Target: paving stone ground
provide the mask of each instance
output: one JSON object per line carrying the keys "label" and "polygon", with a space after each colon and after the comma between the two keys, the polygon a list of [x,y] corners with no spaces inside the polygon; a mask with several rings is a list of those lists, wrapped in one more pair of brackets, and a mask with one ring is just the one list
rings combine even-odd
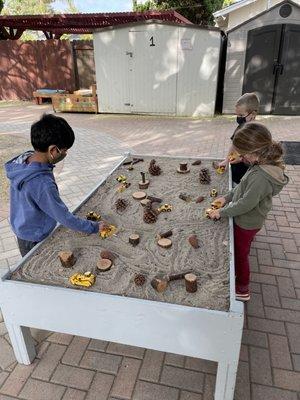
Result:
{"label": "paving stone ground", "polygon": [[[39,355],[31,366],[23,366],[16,363],[2,317],[0,312],[0,400],[17,399],[40,400],[117,400],[213,400],[216,369],[215,363],[202,360],[63,334],[32,329]],[[300,167],[287,167],[291,182],[274,200],[274,206],[263,228],[257,236],[251,250],[251,279],[252,299],[247,305],[235,396],[235,400],[300,400],[300,196]],[[131,116],[106,116],[87,114],[62,114],[75,129],[76,141],[63,165],[58,165],[56,175],[61,194],[69,207],[75,207],[119,158],[120,154],[131,149],[142,153],[223,157],[229,144],[229,138],[235,126],[233,117],[225,117],[198,119]],[[38,118],[42,112],[51,111],[50,106],[34,106],[26,103],[22,106],[0,107],[0,142],[4,135],[12,135],[17,138],[28,138],[30,123]],[[0,272],[4,272],[21,259],[7,219],[8,206],[1,204],[0,215]],[[269,127],[277,140],[299,140],[300,117],[262,117],[262,121]]]}

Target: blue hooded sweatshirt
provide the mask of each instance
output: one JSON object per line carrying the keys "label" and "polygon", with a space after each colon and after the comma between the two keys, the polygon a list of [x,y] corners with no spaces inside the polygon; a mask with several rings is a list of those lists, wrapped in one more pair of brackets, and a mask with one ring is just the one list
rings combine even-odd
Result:
{"label": "blue hooded sweatshirt", "polygon": [[7,176],[10,180],[11,184],[10,193],[10,220],[14,233],[21,239],[35,242],[39,242],[48,236],[58,222],[68,228],[85,233],[97,233],[99,229],[99,223],[79,218],[70,213],[67,207],[60,198],[58,190],[53,173],[53,164],[34,162],[30,163],[26,163],[27,158],[34,153],[31,150],[8,161],[5,165]]}

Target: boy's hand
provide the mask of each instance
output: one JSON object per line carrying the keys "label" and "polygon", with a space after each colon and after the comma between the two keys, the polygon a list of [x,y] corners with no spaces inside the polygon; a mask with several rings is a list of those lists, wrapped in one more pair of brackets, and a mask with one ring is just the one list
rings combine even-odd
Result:
{"label": "boy's hand", "polygon": [[105,221],[101,221],[99,224],[99,232],[101,232],[103,230],[108,228],[110,224],[109,223]]}
{"label": "boy's hand", "polygon": [[217,203],[218,201],[220,204],[220,208],[221,208],[226,204],[226,200],[225,197],[221,196],[223,197],[220,197],[213,201]]}
{"label": "boy's hand", "polygon": [[217,220],[221,218],[219,210],[212,210],[207,214],[209,214],[209,218],[215,220]]}

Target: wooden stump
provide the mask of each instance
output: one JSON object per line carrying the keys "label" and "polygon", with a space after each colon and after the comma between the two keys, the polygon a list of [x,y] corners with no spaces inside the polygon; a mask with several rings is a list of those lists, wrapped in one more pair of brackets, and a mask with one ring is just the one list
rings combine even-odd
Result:
{"label": "wooden stump", "polygon": [[145,180],[145,182],[140,181],[139,184],[139,189],[148,189],[150,182],[149,180]]}
{"label": "wooden stump", "polygon": [[161,293],[165,291],[167,287],[168,283],[168,280],[166,278],[162,277],[154,277],[151,281],[151,285],[157,292]]}
{"label": "wooden stump", "polygon": [[103,272],[110,270],[112,265],[112,261],[111,260],[102,258],[97,263],[97,267],[98,271]]}
{"label": "wooden stump", "polygon": [[140,241],[140,236],[137,234],[131,234],[129,237],[129,243],[133,245],[134,246],[138,245]]}
{"label": "wooden stump", "polygon": [[63,251],[59,252],[58,256],[63,267],[68,268],[70,268],[75,264],[76,260],[72,252],[70,251]]}
{"label": "wooden stump", "polygon": [[184,276],[185,279],[186,291],[190,293],[193,293],[197,291],[197,279],[196,275],[192,273],[189,273]]}
{"label": "wooden stump", "polygon": [[108,259],[113,262],[115,258],[115,255],[111,252],[107,250],[102,250],[100,253],[100,257],[103,259]]}

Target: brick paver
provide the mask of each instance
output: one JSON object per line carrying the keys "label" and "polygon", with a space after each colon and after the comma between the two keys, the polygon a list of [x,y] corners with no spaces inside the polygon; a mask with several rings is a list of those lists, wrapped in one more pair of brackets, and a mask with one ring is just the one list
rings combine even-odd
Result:
{"label": "brick paver", "polygon": [[[33,335],[37,345],[38,357],[31,366],[22,366],[16,363],[0,312],[0,399],[57,400],[212,400],[215,386],[216,363],[155,351],[58,333],[33,330]],[[274,201],[273,209],[253,244],[251,252],[251,279],[252,299],[246,306],[246,313],[235,395],[235,400],[300,400],[300,196],[300,167],[287,167],[291,182]],[[206,156],[223,156],[229,143],[229,137],[235,125],[232,118],[226,117],[213,119],[169,118],[129,116],[109,116],[74,114],[63,114],[75,130],[76,142],[65,162],[56,168],[57,180],[61,194],[69,207],[75,207],[119,158],[120,154],[130,149],[143,153]],[[41,112],[50,110],[48,106],[27,105],[23,107],[0,108],[0,135],[13,135],[28,139],[30,123],[38,118]],[[20,257],[7,218],[7,207],[0,206],[0,273],[8,270]],[[299,139],[300,117],[261,117],[262,121],[270,128],[276,139],[295,140]]]}

